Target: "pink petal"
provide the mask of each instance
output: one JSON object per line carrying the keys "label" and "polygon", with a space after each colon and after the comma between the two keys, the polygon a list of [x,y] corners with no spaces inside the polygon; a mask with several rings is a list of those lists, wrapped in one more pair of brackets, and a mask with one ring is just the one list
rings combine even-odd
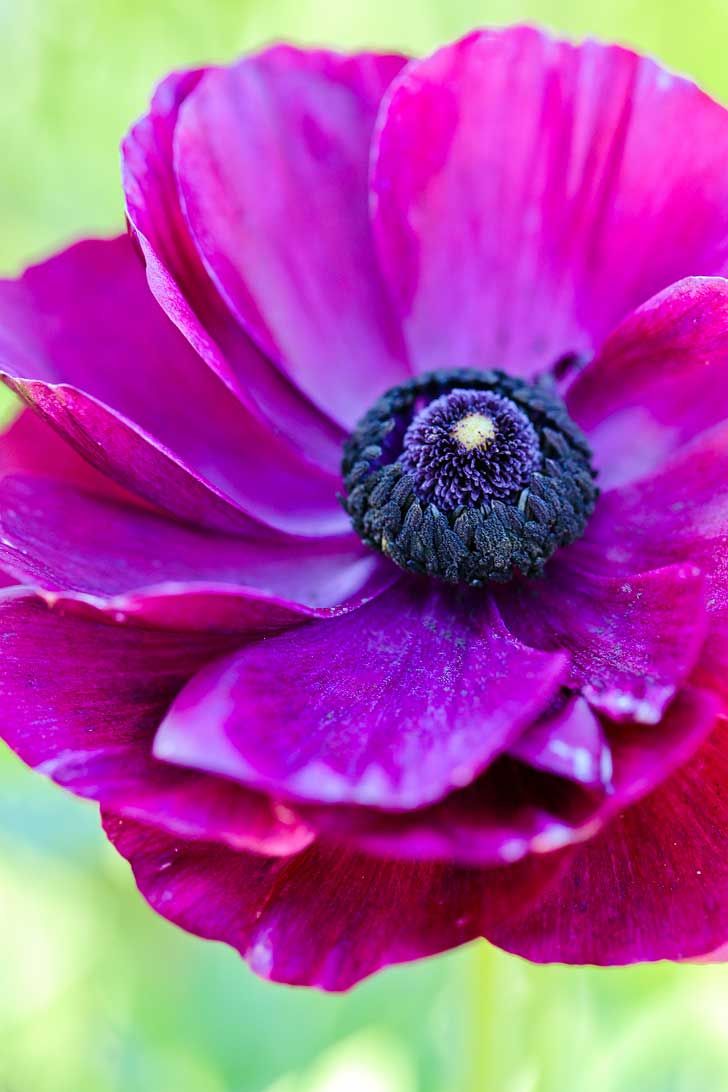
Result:
{"label": "pink petal", "polygon": [[658,469],[670,454],[702,431],[728,418],[728,281],[721,278],[689,278],[667,289],[634,312],[611,335],[594,361],[579,375],[567,393],[569,412],[587,433],[600,471],[600,487],[612,488]]}
{"label": "pink petal", "polygon": [[728,114],[691,83],[626,50],[588,41],[577,47],[530,28],[478,32],[407,68],[382,106],[373,168],[374,226],[383,270],[402,319],[411,359],[417,370],[451,366],[499,367],[530,375],[570,352],[590,353],[626,314],[652,295],[685,275],[721,273],[728,257]]}
{"label": "pink petal", "polygon": [[539,652],[524,646],[507,631],[488,599],[405,579],[380,597],[353,614],[249,646],[198,675],[175,701],[156,735],[155,754],[165,760],[215,772],[286,797],[330,803],[358,803],[398,809],[421,806],[470,781],[549,703],[568,669],[565,655]]}
{"label": "pink petal", "polygon": [[315,403],[349,429],[384,390],[406,378],[408,371],[401,335],[388,304],[375,260],[368,215],[368,174],[370,141],[376,112],[386,88],[405,62],[399,57],[362,54],[350,57],[278,47],[226,68],[207,73],[183,105],[175,135],[175,155],[180,193],[188,224],[208,270],[241,325]]}

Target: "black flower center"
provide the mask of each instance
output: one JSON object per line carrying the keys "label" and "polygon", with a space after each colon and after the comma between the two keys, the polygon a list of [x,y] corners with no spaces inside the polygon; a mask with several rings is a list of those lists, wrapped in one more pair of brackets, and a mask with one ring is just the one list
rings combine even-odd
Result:
{"label": "black flower center", "polygon": [[518,571],[528,576],[539,575],[555,550],[582,536],[598,495],[589,446],[548,379],[530,383],[498,371],[453,370],[426,373],[386,392],[363,417],[344,448],[343,470],[345,489],[344,505],[361,539],[409,571],[477,586],[489,581],[506,582]]}

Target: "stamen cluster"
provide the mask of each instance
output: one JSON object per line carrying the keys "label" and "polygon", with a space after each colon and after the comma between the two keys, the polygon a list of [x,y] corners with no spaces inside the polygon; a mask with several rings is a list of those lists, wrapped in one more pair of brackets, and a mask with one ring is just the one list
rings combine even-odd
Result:
{"label": "stamen cluster", "polygon": [[475,586],[491,581],[506,582],[518,571],[527,576],[538,576],[556,549],[581,537],[598,496],[588,443],[547,379],[531,384],[500,371],[460,370],[428,372],[386,392],[365,415],[345,445],[343,468],[346,495],[343,502],[361,539],[408,571]]}

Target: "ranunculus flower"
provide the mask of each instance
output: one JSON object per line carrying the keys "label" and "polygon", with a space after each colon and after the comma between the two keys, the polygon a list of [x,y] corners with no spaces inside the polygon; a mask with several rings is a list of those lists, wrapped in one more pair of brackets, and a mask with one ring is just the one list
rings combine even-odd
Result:
{"label": "ranunculus flower", "polygon": [[728,941],[728,741],[722,716],[728,691],[728,178],[728,114],[689,82],[624,49],[562,43],[528,28],[475,34],[423,60],[274,48],[232,66],[169,76],[122,146],[129,236],[80,243],[1,287],[0,356],[6,381],[29,406],[2,440],[0,563],[10,584],[2,594],[2,735],[24,760],[75,793],[99,801],[107,831],[153,908],[186,930],[234,945],[263,976],[340,990],[386,964],[428,955],[480,936],[534,960],[607,963],[704,956]]}

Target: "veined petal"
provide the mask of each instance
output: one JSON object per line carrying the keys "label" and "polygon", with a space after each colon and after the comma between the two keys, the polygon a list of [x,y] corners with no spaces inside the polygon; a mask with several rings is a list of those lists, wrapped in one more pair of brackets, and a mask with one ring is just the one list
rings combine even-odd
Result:
{"label": "veined petal", "polygon": [[728,698],[726,671],[728,664],[728,425],[722,424],[706,432],[668,460],[656,475],[605,493],[600,499],[584,538],[568,549],[568,563],[598,573],[619,573],[627,582],[636,568],[677,563],[697,565],[704,575],[707,589],[708,634],[700,659],[700,670],[705,680]]}
{"label": "veined petal", "polygon": [[156,513],[103,498],[46,479],[16,476],[0,481],[0,565],[20,582],[38,587],[71,610],[178,629],[237,629],[247,634],[272,632],[314,617],[325,617],[348,610],[373,597],[398,578],[395,567],[363,548],[354,536],[334,540],[261,542],[185,526]]}
{"label": "veined petal", "polygon": [[525,859],[532,855],[551,855],[595,837],[626,808],[647,795],[694,755],[714,728],[721,709],[720,700],[710,692],[690,687],[682,690],[658,725],[622,725],[600,718],[613,764],[609,784],[591,792],[576,782],[528,768],[508,757],[499,758],[484,774],[464,789],[455,790],[433,805],[401,813],[359,807],[295,806],[296,813],[322,836],[348,840],[365,851],[387,858],[449,861],[465,866],[492,867]]}
{"label": "veined petal", "polygon": [[688,562],[623,577],[607,571],[603,576],[579,571],[558,558],[551,562],[543,580],[515,582],[495,593],[507,624],[525,642],[535,647],[568,650],[571,660],[571,684],[580,690],[594,708],[617,720],[657,723],[671,699],[696,665],[707,634],[706,585],[698,565]]}
{"label": "veined petal", "polygon": [[691,277],[663,291],[628,317],[608,339],[594,361],[578,375],[566,394],[569,412],[590,438],[602,489],[612,488],[659,469],[670,455],[701,432],[728,418],[728,279]]}

